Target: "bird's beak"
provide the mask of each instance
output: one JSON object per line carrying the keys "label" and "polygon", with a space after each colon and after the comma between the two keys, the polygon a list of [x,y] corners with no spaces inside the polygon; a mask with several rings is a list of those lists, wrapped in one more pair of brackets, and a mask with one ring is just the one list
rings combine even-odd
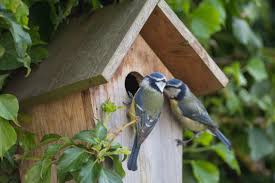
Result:
{"label": "bird's beak", "polygon": [[163,92],[166,85],[166,83],[161,81],[162,82],[157,82],[156,84],[160,91]]}

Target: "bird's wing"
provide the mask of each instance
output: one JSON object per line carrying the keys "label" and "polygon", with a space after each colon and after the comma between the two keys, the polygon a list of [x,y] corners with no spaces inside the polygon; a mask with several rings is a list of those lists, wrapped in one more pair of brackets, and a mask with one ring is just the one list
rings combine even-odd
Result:
{"label": "bird's wing", "polygon": [[137,131],[139,138],[138,140],[141,144],[145,139],[150,133],[159,119],[160,117],[160,113],[156,116],[150,116],[144,109],[144,104],[142,96],[142,89],[139,89],[134,98],[135,102],[135,109],[136,115],[139,119],[138,123],[137,124]]}
{"label": "bird's wing", "polygon": [[217,127],[217,126],[213,121],[209,115],[207,111],[203,105],[200,100],[196,99],[198,98],[191,93],[190,94],[185,96],[182,100],[185,100],[178,103],[178,104],[184,116],[193,120],[201,123],[211,127]]}

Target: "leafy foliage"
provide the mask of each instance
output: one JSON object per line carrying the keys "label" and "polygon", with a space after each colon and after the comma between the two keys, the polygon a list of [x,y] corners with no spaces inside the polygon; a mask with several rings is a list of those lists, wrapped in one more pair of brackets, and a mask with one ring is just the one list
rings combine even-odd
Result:
{"label": "leafy foliage", "polygon": [[[113,142],[114,138],[125,128],[130,125],[127,124],[120,129],[119,132],[115,133],[108,132],[108,130],[102,121],[98,121],[95,129],[81,131],[72,138],[60,136],[56,134],[48,134],[43,137],[39,146],[46,145],[43,155],[27,173],[25,176],[25,182],[28,183],[41,182],[46,183],[50,183],[51,179],[51,169],[53,164],[57,165],[58,182],[62,183],[70,180],[74,180],[79,183],[89,183],[93,182],[106,183],[122,183],[122,179],[125,175],[120,158],[120,156],[126,156],[131,152],[126,148]],[[116,110],[106,110],[103,112],[113,113],[119,108],[112,103]],[[26,153],[19,158],[22,159],[29,159],[29,153]],[[103,105],[103,110],[105,105],[109,105],[110,101],[108,100]]]}
{"label": "leafy foliage", "polygon": [[[204,134],[198,139],[191,144],[184,148],[184,161],[191,162],[193,174],[183,176],[186,177],[195,177],[198,182],[206,181],[212,176],[211,182],[215,182],[217,174],[214,177],[203,165],[194,163],[194,162],[203,160],[207,163],[211,162],[213,166],[219,165],[219,169],[215,168],[220,174],[220,182],[270,182],[274,181],[272,173],[275,169],[274,158],[275,149],[274,138],[274,126],[275,118],[274,113],[275,105],[274,100],[275,82],[274,68],[275,70],[274,39],[274,33],[275,18],[274,10],[275,6],[274,1],[268,0],[259,1],[255,0],[251,1],[247,0],[233,0],[229,1],[223,0],[203,0],[199,1],[179,0],[166,0],[178,15],[196,36],[212,56],[217,63],[222,66],[224,71],[230,79],[228,86],[218,93],[212,96],[203,98],[211,115],[220,125],[222,130],[232,141],[234,152],[228,152],[222,144],[215,144]],[[184,171],[190,174],[190,169],[187,164]],[[235,171],[236,173],[230,171],[225,164]],[[212,156],[214,151],[220,158]]]}

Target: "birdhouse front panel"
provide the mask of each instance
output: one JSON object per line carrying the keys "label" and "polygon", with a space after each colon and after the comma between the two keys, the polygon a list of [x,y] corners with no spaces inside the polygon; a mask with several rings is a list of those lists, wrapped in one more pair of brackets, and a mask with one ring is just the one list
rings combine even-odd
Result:
{"label": "birdhouse front panel", "polygon": [[[131,101],[126,91],[135,92],[139,86],[138,83],[142,77],[155,71],[159,71],[165,74],[169,80],[172,75],[140,35],[138,36],[113,76],[108,83],[94,87],[84,91],[67,96],[51,102],[40,104],[26,110],[32,117],[32,122],[24,126],[37,134],[40,140],[44,134],[55,133],[63,135],[72,136],[82,130],[93,128],[96,122],[96,119],[100,119],[101,115],[101,105],[108,99],[120,106],[125,106],[124,108],[114,113],[108,125],[114,130],[129,122],[127,115],[128,108],[126,103]],[[124,179],[124,183],[140,183],[171,182],[180,183],[182,180],[182,147],[177,147],[175,139],[181,139],[182,133],[181,129],[170,114],[167,101],[161,115],[161,118],[143,144],[142,144],[138,160],[138,170],[134,172],[128,170]],[[134,139],[134,129],[130,127],[117,136],[116,142],[121,142],[123,146],[127,146],[131,149]],[[24,175],[25,169],[31,165],[27,162],[23,162],[22,166],[21,174]],[[56,176],[52,176],[52,183],[57,183]],[[127,171],[126,160],[124,166]],[[40,152],[36,152],[38,155]]]}
{"label": "birdhouse front panel", "polygon": [[[162,112],[160,121],[156,125],[141,147],[138,160],[138,170],[134,172],[128,170],[124,179],[124,183],[150,183],[161,182],[165,183],[169,182],[178,183],[182,182],[182,152],[181,147],[177,147],[175,139],[181,139],[182,135],[182,131],[181,129],[170,114],[168,105],[165,102],[165,106]],[[171,74],[140,35],[139,35],[130,49],[112,78],[108,83],[96,87],[90,88],[91,100],[93,108],[92,112],[96,118],[99,118],[101,109],[100,108],[101,104],[108,98],[116,104],[122,106],[130,100],[129,96],[127,94],[126,89],[130,90],[136,88],[135,86],[128,86],[128,82],[125,82],[126,78],[131,77],[132,72],[134,76],[131,84],[136,83],[134,80],[135,75],[139,81],[138,75],[144,76],[155,71],[159,71],[165,74],[169,78],[173,77]],[[129,120],[126,114],[127,108],[124,110],[120,110],[114,114],[109,125],[114,129],[117,129]],[[134,141],[134,132],[133,128],[129,128],[119,136],[116,140],[131,148]],[[126,164],[124,162],[125,170],[127,170]]]}

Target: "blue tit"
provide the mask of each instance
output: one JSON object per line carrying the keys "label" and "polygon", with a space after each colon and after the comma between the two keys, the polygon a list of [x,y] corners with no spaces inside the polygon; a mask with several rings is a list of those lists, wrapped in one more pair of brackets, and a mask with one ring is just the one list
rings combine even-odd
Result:
{"label": "blue tit", "polygon": [[201,101],[192,93],[187,85],[181,81],[177,79],[170,79],[167,83],[164,91],[165,95],[169,98],[171,110],[174,115],[178,121],[182,124],[184,128],[188,129],[196,133],[206,130],[210,131],[213,134],[222,142],[226,145],[229,150],[231,149],[231,144],[229,140],[224,136],[218,128],[217,124],[214,123]]}
{"label": "blue tit", "polygon": [[159,120],[164,101],[163,91],[165,87],[166,83],[166,78],[162,73],[158,72],[154,72],[147,76],[141,81],[140,86],[138,90],[134,96],[132,100],[131,106],[128,114],[131,120],[137,120],[135,127],[136,130],[134,143],[132,149],[131,154],[128,160],[127,165],[128,169],[133,171],[137,171],[137,160],[140,148],[141,145],[153,129],[155,125]]}

